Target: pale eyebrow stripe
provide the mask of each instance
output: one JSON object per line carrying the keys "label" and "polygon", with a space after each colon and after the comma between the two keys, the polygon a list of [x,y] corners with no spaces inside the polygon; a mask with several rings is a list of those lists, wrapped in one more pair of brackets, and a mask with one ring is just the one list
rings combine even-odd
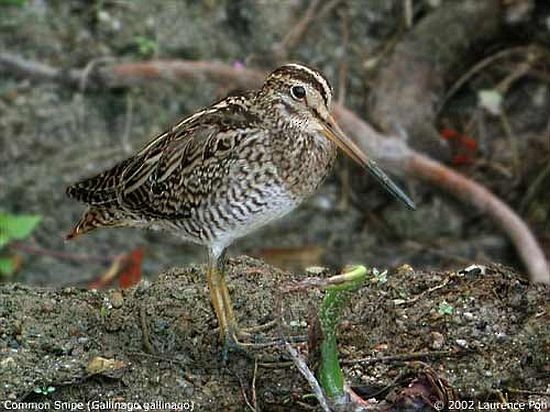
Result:
{"label": "pale eyebrow stripe", "polygon": [[304,71],[311,76],[320,83],[325,93],[326,103],[328,103],[328,96],[331,96],[332,92],[331,88],[324,76],[318,72],[300,64],[291,63],[286,65],[287,67],[291,67],[295,69]]}

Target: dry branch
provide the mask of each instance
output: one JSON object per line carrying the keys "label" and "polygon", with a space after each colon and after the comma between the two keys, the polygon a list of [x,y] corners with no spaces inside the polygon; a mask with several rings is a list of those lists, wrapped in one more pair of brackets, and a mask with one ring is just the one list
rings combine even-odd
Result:
{"label": "dry branch", "polygon": [[[428,182],[466,203],[472,205],[492,219],[509,237],[515,246],[526,267],[531,279],[537,282],[550,283],[550,269],[545,255],[527,226],[515,212],[486,188],[442,164],[423,155],[410,148],[404,140],[379,133],[351,111],[341,106],[337,106],[334,111],[342,127],[357,144],[363,150],[393,173],[415,177]],[[168,60],[153,60],[147,62],[114,64],[100,67],[90,75],[89,85],[93,87],[125,87],[159,79],[174,81],[192,78],[201,78],[219,82],[231,82],[243,86],[254,86],[259,85],[265,74],[257,70],[234,67],[217,62]],[[65,71],[0,53],[0,70],[7,70],[13,74],[37,80],[56,81],[78,85],[82,72],[77,70]]]}
{"label": "dry branch", "polygon": [[182,79],[206,79],[217,82],[224,83],[231,83],[240,87],[250,87],[251,83],[260,83],[264,75],[255,70],[239,67],[235,67],[220,63],[201,61],[169,60],[154,60],[150,61],[137,63],[124,63],[116,65],[103,67],[99,72],[99,78],[107,87],[125,87],[143,84],[146,80],[158,80],[179,81]]}

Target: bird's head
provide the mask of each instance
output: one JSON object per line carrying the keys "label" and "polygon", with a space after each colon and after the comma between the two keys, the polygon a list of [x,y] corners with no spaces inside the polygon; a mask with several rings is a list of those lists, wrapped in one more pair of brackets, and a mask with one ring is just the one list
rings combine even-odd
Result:
{"label": "bird's head", "polygon": [[385,189],[411,209],[416,209],[413,201],[349,138],[342,131],[331,114],[332,89],[329,82],[323,74],[316,70],[301,64],[287,64],[278,68],[269,74],[262,88],[261,93],[269,101],[277,106],[279,110],[284,110],[284,120],[300,127],[306,132],[322,135],[338,147],[351,158],[365,168],[382,184]]}

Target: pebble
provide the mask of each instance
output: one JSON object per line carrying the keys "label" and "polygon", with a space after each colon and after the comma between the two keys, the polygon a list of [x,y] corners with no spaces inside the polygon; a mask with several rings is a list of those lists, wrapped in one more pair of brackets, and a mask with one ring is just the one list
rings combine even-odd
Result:
{"label": "pebble", "polygon": [[501,343],[507,340],[507,334],[503,332],[497,332],[496,335],[496,340]]}
{"label": "pebble", "polygon": [[118,309],[122,307],[124,302],[124,299],[120,291],[113,291],[110,296],[110,302],[112,306],[114,309]]}
{"label": "pebble", "polygon": [[434,331],[430,333],[430,340],[431,340],[430,344],[430,348],[431,348],[435,350],[440,350],[443,346],[445,341],[444,337],[441,333]]}
{"label": "pebble", "polygon": [[413,275],[414,273],[415,272],[413,267],[408,264],[402,264],[404,265],[399,266],[396,271],[398,275]]}
{"label": "pebble", "polygon": [[310,266],[305,269],[305,272],[310,275],[318,276],[326,272],[328,272],[328,268],[320,266]]}
{"label": "pebble", "polygon": [[474,320],[474,316],[473,313],[469,312],[465,312],[463,313],[463,317],[466,321],[470,321]]}
{"label": "pebble", "polygon": [[468,348],[468,342],[464,339],[459,339],[455,340],[455,342],[458,346],[465,349]]}

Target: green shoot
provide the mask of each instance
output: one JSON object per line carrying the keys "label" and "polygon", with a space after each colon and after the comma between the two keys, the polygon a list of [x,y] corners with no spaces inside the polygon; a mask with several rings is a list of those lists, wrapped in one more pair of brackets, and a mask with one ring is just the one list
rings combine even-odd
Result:
{"label": "green shoot", "polygon": [[363,266],[355,266],[346,271],[342,276],[343,282],[328,286],[319,311],[319,319],[323,335],[322,342],[320,346],[321,362],[318,371],[318,379],[323,390],[330,399],[336,399],[344,395],[344,378],[339,361],[336,337],[336,328],[339,322],[342,309],[348,302],[350,296],[350,292],[358,288],[363,282],[367,273],[367,269]]}

